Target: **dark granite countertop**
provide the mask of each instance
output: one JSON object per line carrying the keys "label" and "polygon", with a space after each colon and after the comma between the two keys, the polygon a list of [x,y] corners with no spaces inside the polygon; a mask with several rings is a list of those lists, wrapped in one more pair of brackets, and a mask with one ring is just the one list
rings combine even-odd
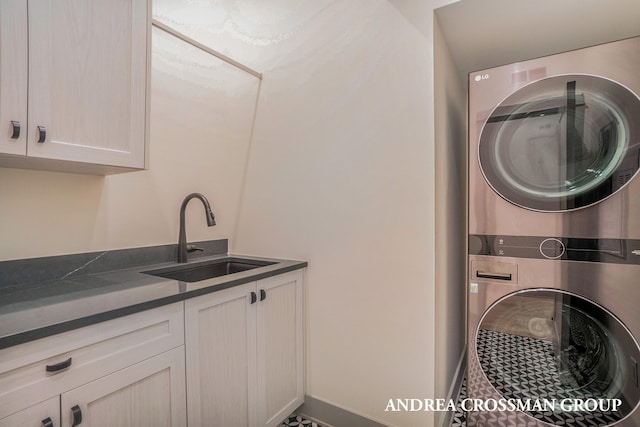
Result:
{"label": "dark granite countertop", "polygon": [[[182,265],[166,259],[173,259],[175,245],[131,250],[111,251],[41,259],[0,262],[0,349],[141,311],[306,267],[307,262],[218,253],[226,248],[226,240],[223,248],[218,245],[203,256],[195,257],[188,264],[196,264],[228,257],[267,261],[272,264],[211,279],[190,283],[150,275],[142,272]],[[41,280],[27,283],[24,274],[35,275]],[[162,256],[149,256],[149,252],[162,248]],[[116,269],[117,264],[128,268]],[[49,278],[52,274],[58,278]]]}

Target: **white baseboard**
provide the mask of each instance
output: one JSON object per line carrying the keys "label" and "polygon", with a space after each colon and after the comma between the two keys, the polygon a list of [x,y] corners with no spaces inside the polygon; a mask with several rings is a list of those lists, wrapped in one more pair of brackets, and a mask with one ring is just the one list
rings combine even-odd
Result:
{"label": "white baseboard", "polygon": [[305,403],[295,412],[298,414],[313,421],[317,422],[324,427],[388,427],[383,424],[351,412],[310,396],[305,396]]}

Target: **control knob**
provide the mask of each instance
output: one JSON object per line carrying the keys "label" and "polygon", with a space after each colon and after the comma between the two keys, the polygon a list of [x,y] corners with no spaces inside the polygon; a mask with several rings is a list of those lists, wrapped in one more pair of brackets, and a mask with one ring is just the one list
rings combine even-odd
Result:
{"label": "control knob", "polygon": [[539,247],[540,252],[545,258],[550,259],[557,259],[561,257],[565,254],[566,249],[564,243],[558,239],[554,238],[548,238],[543,240]]}

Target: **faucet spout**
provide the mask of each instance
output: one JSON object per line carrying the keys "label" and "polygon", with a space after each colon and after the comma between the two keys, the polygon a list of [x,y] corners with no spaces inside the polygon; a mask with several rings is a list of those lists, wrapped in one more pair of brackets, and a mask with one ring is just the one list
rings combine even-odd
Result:
{"label": "faucet spout", "polygon": [[200,200],[204,205],[206,220],[209,227],[216,225],[214,216],[207,198],[203,195],[199,193],[192,193],[187,195],[183,201],[180,210],[180,226],[178,242],[178,256],[177,263],[187,263],[187,247],[185,225],[185,211],[188,203],[191,199],[196,198]]}

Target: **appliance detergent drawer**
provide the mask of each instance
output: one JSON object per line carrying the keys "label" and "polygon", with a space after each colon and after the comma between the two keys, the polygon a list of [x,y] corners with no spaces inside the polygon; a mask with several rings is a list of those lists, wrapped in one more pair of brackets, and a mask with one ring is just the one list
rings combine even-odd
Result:
{"label": "appliance detergent drawer", "polygon": [[0,350],[0,419],[32,405],[151,357],[184,344],[184,322],[182,301],[165,306],[122,317]]}
{"label": "appliance detergent drawer", "polygon": [[501,262],[483,261],[471,261],[471,280],[478,281],[489,281],[503,283],[518,284],[518,273],[517,264]]}

